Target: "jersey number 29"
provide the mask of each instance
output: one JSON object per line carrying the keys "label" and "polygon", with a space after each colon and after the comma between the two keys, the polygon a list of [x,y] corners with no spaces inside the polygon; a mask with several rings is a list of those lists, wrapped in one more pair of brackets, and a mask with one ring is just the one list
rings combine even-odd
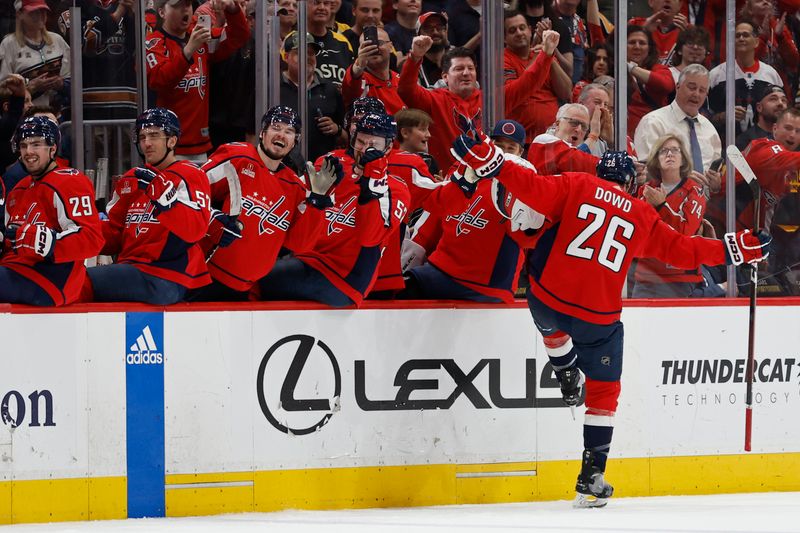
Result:
{"label": "jersey number 29", "polygon": [[[627,247],[616,239],[619,230],[623,238],[630,240],[634,232],[634,224],[615,215],[610,218],[596,259],[599,264],[615,272],[619,272],[627,252]],[[577,215],[579,219],[590,221],[588,225],[571,241],[566,250],[566,254],[572,256],[589,260],[595,259],[595,248],[584,246],[587,241],[604,227],[607,215],[605,209],[589,204],[582,204],[579,208]],[[611,257],[612,251],[614,252],[613,259]]]}

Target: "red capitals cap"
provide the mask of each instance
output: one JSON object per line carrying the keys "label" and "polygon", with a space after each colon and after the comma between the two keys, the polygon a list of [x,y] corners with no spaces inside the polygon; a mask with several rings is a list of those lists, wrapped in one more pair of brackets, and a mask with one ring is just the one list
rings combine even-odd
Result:
{"label": "red capitals cap", "polygon": [[429,18],[434,17],[438,17],[441,21],[443,25],[448,25],[448,18],[446,13],[442,12],[433,11],[424,13],[419,17],[418,22],[418,28],[422,27]]}
{"label": "red capitals cap", "polygon": [[16,11],[30,12],[38,10],[43,9],[50,11],[50,9],[45,0],[15,0],[14,6]]}

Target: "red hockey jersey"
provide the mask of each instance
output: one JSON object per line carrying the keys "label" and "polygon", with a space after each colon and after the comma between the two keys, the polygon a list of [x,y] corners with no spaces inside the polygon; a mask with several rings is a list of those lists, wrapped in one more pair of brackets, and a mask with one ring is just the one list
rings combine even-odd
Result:
{"label": "red hockey jersey", "polygon": [[543,174],[559,174],[565,172],[584,172],[594,174],[600,158],[577,149],[561,139],[551,134],[541,134],[535,138],[529,147],[527,158],[535,167],[537,171]]}
{"label": "red hockey jersey", "polygon": [[[243,225],[242,237],[226,248],[218,248],[207,265],[213,279],[237,291],[247,291],[260,279],[269,273],[286,241],[296,235],[300,238],[314,240],[323,225],[322,211],[306,204],[306,188],[294,172],[282,164],[275,173],[265,166],[256,148],[250,144],[240,143],[230,143],[220,147],[202,167],[206,173],[211,185],[212,205],[220,207],[223,212],[230,213],[231,197],[229,179],[238,180],[241,188],[241,213],[238,219]],[[306,248],[303,242],[289,243],[289,249]]]}
{"label": "red hockey jersey", "polygon": [[509,220],[501,216],[493,205],[491,180],[481,180],[472,196],[468,198],[456,184],[449,182],[435,190],[424,202],[424,211],[415,225],[413,241],[426,249],[428,262],[459,283],[481,294],[500,299],[507,304],[513,302],[519,272],[523,259],[521,248],[531,246],[536,240],[520,232],[512,232]]}
{"label": "red hockey jersey", "polygon": [[433,119],[430,129],[431,137],[429,142],[431,154],[443,170],[449,168],[455,161],[450,153],[450,149],[455,139],[460,135],[468,132],[471,124],[482,132],[482,92],[477,88],[468,99],[461,98],[446,88],[430,89],[422,88],[418,83],[418,79],[421,62],[417,62],[410,58],[403,63],[399,80],[398,93],[408,107],[420,109],[429,114]]}
{"label": "red hockey jersey", "polygon": [[184,161],[176,161],[166,169],[158,172],[172,182],[178,191],[178,199],[171,209],[159,211],[143,190],[137,188],[137,180],[132,170],[128,171],[116,185],[113,197],[107,208],[109,220],[101,224],[106,241],[103,253],[107,255],[118,255],[116,263],[128,263],[147,274],[174,282],[190,289],[203,286],[211,282],[202,251],[198,243],[206,233],[210,216],[210,193],[208,180],[203,172],[194,164]]}
{"label": "red hockey jersey", "polygon": [[[389,179],[389,193],[382,198],[359,204],[360,185],[353,171],[353,159],[346,155],[340,158],[344,168],[345,178],[331,190],[335,205],[325,210],[325,226],[312,246],[306,250],[296,253],[296,257],[318,271],[358,306],[374,286],[384,248],[394,229],[400,226],[406,217],[409,200],[408,190],[399,179]],[[322,157],[316,163],[320,169]]]}
{"label": "red hockey jersey", "polygon": [[[702,190],[695,181],[685,178],[672,190],[667,194],[665,202],[656,208],[661,219],[671,227],[681,234],[691,236],[696,234],[701,226],[706,203]],[[653,283],[666,282],[687,282],[696,283],[704,280],[698,268],[685,269],[677,268],[652,258],[641,258],[636,265],[635,280]],[[653,187],[660,187],[660,180],[655,180],[647,184]]]}
{"label": "red hockey jersey", "polygon": [[37,256],[20,255],[11,250],[8,242],[4,243],[4,252],[0,258],[0,265],[8,268],[34,282],[50,296],[56,306],[72,303],[78,299],[86,276],[84,260],[96,256],[102,247],[103,243],[99,217],[94,204],[95,192],[89,179],[79,171],[71,168],[56,168],[40,178],[34,179],[30,176],[23,178],[6,197],[6,226],[15,225],[36,224],[57,231],[52,260],[45,260]]}
{"label": "red hockey jersey", "polygon": [[550,73],[553,57],[543,53],[538,53],[533,63],[529,65],[506,47],[504,54],[504,70],[505,114],[507,118],[516,120],[522,124],[526,132],[526,144],[530,143],[535,136],[545,131],[554,122],[559,106],[558,100],[552,89],[550,78]]}
{"label": "red hockey jersey", "polygon": [[528,257],[528,269],[532,290],[539,299],[554,310],[591,323],[609,324],[619,320],[622,289],[632,259],[636,257],[655,257],[678,268],[688,269],[697,267],[701,264],[714,265],[725,263],[726,257],[722,241],[681,235],[663,222],[651,206],[623,192],[612,183],[584,173],[566,173],[559,176],[542,176],[519,165],[506,163],[496,178],[524,203],[548,217],[555,225],[542,236]]}
{"label": "red hockey jersey", "polygon": [[[207,46],[203,46],[194,53],[191,61],[187,61],[182,50],[188,40],[178,38],[159,29],[148,35],[145,45],[146,53],[148,87],[157,93],[156,105],[174,111],[180,119],[182,132],[175,152],[179,154],[200,154],[208,152],[212,147],[209,136],[209,89],[210,63],[223,60],[231,55],[249,39],[250,31],[244,13],[240,10],[235,13],[226,15],[227,25],[220,35],[218,48],[214,53],[210,53]],[[187,31],[187,38],[191,31],[193,26]]]}

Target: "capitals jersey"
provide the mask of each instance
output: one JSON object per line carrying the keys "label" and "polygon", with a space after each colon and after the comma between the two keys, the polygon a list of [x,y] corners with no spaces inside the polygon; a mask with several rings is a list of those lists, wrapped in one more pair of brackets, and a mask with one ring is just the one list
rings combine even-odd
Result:
{"label": "capitals jersey", "polygon": [[182,132],[175,152],[179,154],[203,154],[212,148],[209,136],[209,87],[210,63],[223,60],[231,55],[248,40],[250,33],[244,13],[239,10],[226,16],[227,25],[220,35],[218,48],[214,53],[210,53],[205,45],[197,50],[190,61],[185,58],[183,49],[194,26],[187,31],[187,39],[180,39],[161,30],[157,30],[147,36],[145,45],[146,49],[147,74],[148,86],[157,93],[156,105],[174,111],[180,119]]}
{"label": "capitals jersey", "polygon": [[[706,204],[702,189],[696,182],[685,177],[666,196],[665,202],[656,208],[661,219],[671,227],[681,234],[691,236],[696,234],[701,226]],[[678,268],[651,258],[641,258],[636,265],[635,280],[654,283],[663,282],[686,282],[697,283],[703,280],[702,275],[698,268],[684,269]],[[660,180],[655,180],[648,185],[656,188],[660,186]]]}
{"label": "capitals jersey", "polygon": [[681,269],[695,268],[701,264],[714,265],[725,263],[724,245],[721,241],[682,235],[668,226],[648,204],[623,192],[612,183],[585,173],[565,173],[560,176],[543,176],[521,166],[506,161],[496,179],[520,200],[552,221],[554,225],[544,233],[528,256],[528,271],[532,290],[536,297],[554,310],[591,323],[610,324],[618,320],[621,312],[621,293],[633,257],[652,257]]}
{"label": "capitals jersey", "polygon": [[56,306],[72,303],[78,299],[86,276],[84,260],[96,256],[104,246],[99,217],[94,204],[95,192],[89,179],[79,171],[71,168],[56,168],[40,178],[25,177],[6,197],[5,226],[35,224],[49,228],[57,232],[52,259],[47,260],[37,256],[16,254],[5,241],[0,264],[27,278],[43,289],[52,299]]}
{"label": "capitals jersey", "polygon": [[423,159],[416,154],[404,151],[393,150],[389,153],[387,171],[390,176],[403,183],[397,186],[404,187],[408,192],[407,215],[402,225],[395,227],[387,239],[386,246],[379,267],[378,277],[373,288],[374,291],[397,290],[402,290],[405,284],[403,277],[401,262],[401,250],[409,215],[421,207],[424,200],[432,191],[442,184],[433,181],[427,166]]}
{"label": "capitals jersey", "polygon": [[207,265],[213,279],[237,291],[247,291],[272,269],[282,247],[286,245],[291,249],[306,248],[298,239],[314,240],[323,223],[322,211],[305,203],[307,189],[294,172],[283,164],[274,172],[265,166],[256,147],[245,143],[230,143],[220,147],[202,167],[206,173],[211,185],[212,204],[226,213],[231,213],[231,191],[230,180],[238,181],[241,191],[241,213],[237,219],[243,224],[242,237],[226,248],[218,248]]}
{"label": "capitals jersey", "polygon": [[206,266],[204,255],[198,243],[206,233],[210,219],[209,185],[205,174],[195,165],[186,161],[176,161],[164,170],[156,171],[172,182],[178,191],[178,199],[170,209],[159,210],[142,189],[138,189],[136,177],[131,169],[118,181],[112,199],[107,206],[108,220],[101,224],[106,242],[103,253],[107,255],[117,255],[117,263],[131,264],[144,273],[174,282],[190,289],[203,286],[211,282]]}
{"label": "capitals jersey", "polygon": [[535,167],[538,171],[544,174],[559,174],[563,172],[584,172],[594,174],[599,158],[595,156],[582,151],[570,145],[565,141],[553,135],[545,133],[537,136],[529,146],[527,158]]}
{"label": "capitals jersey", "polygon": [[[310,248],[296,253],[296,257],[321,273],[336,287],[356,304],[360,304],[373,287],[378,275],[378,266],[385,248],[394,231],[398,231],[406,216],[409,199],[408,190],[400,180],[388,177],[389,190],[382,198],[371,200],[364,204],[359,203],[360,186],[353,170],[353,159],[345,154],[340,160],[344,168],[344,179],[334,187],[331,193],[334,203],[333,207],[325,209],[325,224],[317,239]],[[321,157],[316,164],[320,169],[322,161]]]}
{"label": "capitals jersey", "polygon": [[423,213],[415,225],[413,240],[426,249],[428,262],[446,274],[455,281],[483,295],[498,298],[507,303],[513,302],[517,279],[523,258],[521,248],[532,245],[535,241],[520,231],[512,232],[509,220],[500,215],[493,205],[491,180],[480,180],[474,193],[468,198],[456,184],[449,182],[435,190],[425,201]]}
{"label": "capitals jersey", "polygon": [[[758,179],[761,190],[760,219],[759,227],[769,229],[771,225],[776,206],[790,190],[790,185],[796,184],[800,175],[800,153],[788,150],[779,142],[771,139],[763,138],[752,141],[743,153]],[[753,201],[751,200],[746,206],[737,206],[737,229],[743,229],[752,228],[754,220]],[[737,184],[744,183],[741,175],[737,173],[736,178]],[[752,198],[752,196],[740,195],[746,198]],[[742,186],[749,191],[749,186]]]}

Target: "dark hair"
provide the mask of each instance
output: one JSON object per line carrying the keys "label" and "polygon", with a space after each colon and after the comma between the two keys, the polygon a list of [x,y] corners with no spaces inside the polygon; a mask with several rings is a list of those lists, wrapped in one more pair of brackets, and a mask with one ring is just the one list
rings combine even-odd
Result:
{"label": "dark hair", "polygon": [[23,119],[34,116],[38,114],[51,114],[55,116],[59,114],[58,110],[51,106],[47,105],[34,105],[29,108],[23,113],[22,118]]}
{"label": "dark hair", "polygon": [[412,108],[407,108],[397,112],[394,117],[397,124],[397,129],[398,133],[397,138],[398,142],[402,143],[404,139],[402,133],[403,128],[425,127],[430,125],[433,121],[432,117],[424,111]]}
{"label": "dark hair", "polygon": [[606,54],[606,60],[608,64],[608,74],[613,76],[614,70],[614,56],[610,45],[603,43],[596,44],[587,49],[586,58],[584,65],[584,72],[583,79],[588,82],[592,82],[594,80],[593,67],[598,58],[598,52],[601,50],[605,50]]}
{"label": "dark hair", "polygon": [[628,36],[634,33],[644,33],[648,42],[648,54],[643,63],[639,66],[647,70],[651,70],[658,61],[658,50],[651,34],[647,29],[642,26],[630,24],[628,27]]}
{"label": "dark hair", "polygon": [[745,16],[741,16],[736,19],[734,28],[740,24],[746,24],[750,25],[753,31],[753,36],[758,36],[760,32],[760,27],[750,18]]}
{"label": "dark hair", "polygon": [[505,9],[504,12],[504,22],[509,19],[518,16],[523,16],[524,18],[524,14],[520,11],[516,9]]}
{"label": "dark hair", "polygon": [[784,115],[791,115],[797,118],[800,118],[800,109],[793,107],[789,107],[777,113],[776,122],[781,120]]}
{"label": "dark hair", "polygon": [[442,57],[441,68],[442,73],[447,73],[451,66],[453,58],[470,58],[477,69],[477,66],[473,52],[464,47],[454,47],[447,51]]}
{"label": "dark hair", "polygon": [[674,49],[674,53],[671,60],[672,65],[676,66],[680,64],[682,60],[682,46],[689,44],[698,44],[705,47],[707,55],[710,53],[710,34],[706,28],[702,26],[690,26],[679,33],[676,42]]}

